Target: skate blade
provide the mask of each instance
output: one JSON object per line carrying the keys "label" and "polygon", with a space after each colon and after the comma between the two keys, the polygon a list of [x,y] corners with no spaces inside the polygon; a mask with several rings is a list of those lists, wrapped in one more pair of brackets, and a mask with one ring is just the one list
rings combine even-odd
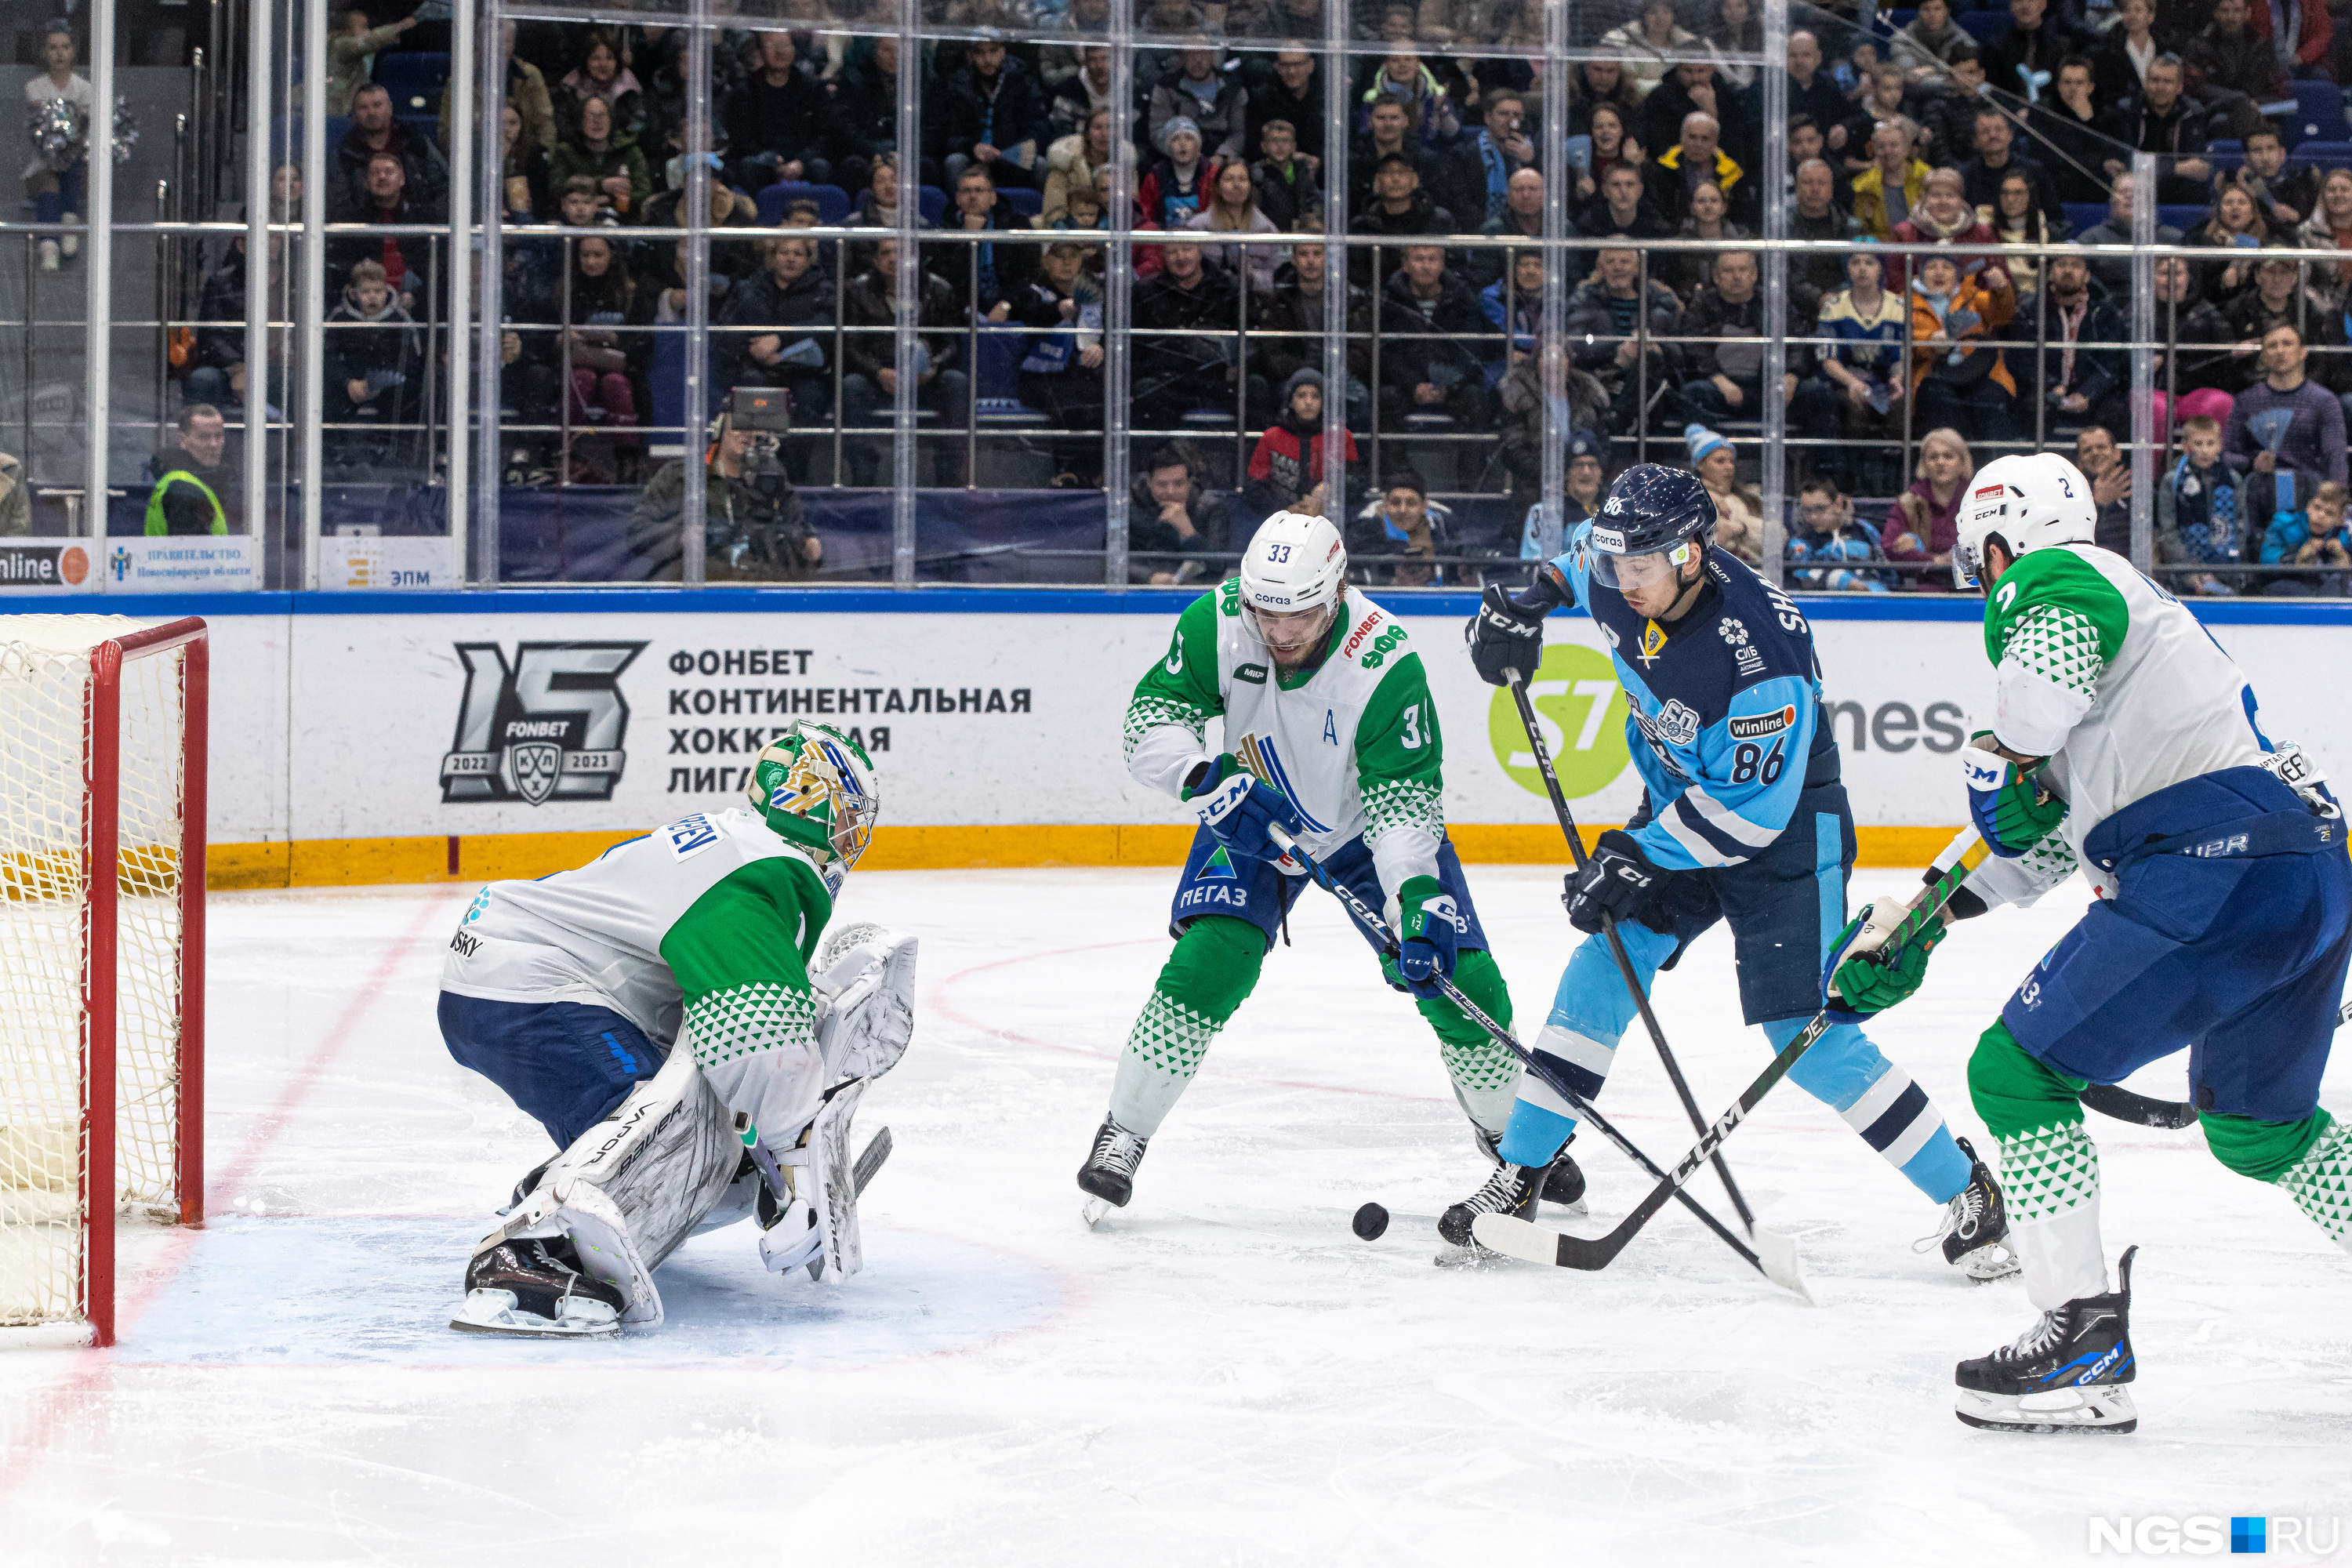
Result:
{"label": "skate blade", "polygon": [[1100,1222],[1111,1213],[1115,1206],[1107,1199],[1097,1196],[1087,1196],[1082,1206],[1082,1218],[1089,1228],[1097,1227]]}
{"label": "skate blade", "polygon": [[1958,1262],[1962,1273],[1973,1285],[1984,1285],[2021,1274],[2021,1264],[2013,1249],[2005,1243],[1994,1242],[1964,1254]]}
{"label": "skate blade", "polygon": [[450,1321],[449,1327],[456,1331],[504,1337],[572,1339],[611,1336],[619,1332],[618,1316],[604,1301],[578,1301],[575,1315],[554,1321],[520,1310],[511,1291],[485,1289],[471,1292]]}
{"label": "skate blade", "polygon": [[1574,1201],[1564,1205],[1555,1203],[1548,1199],[1539,1199],[1544,1205],[1555,1210],[1560,1215],[1567,1217],[1586,1217],[1589,1214],[1589,1205],[1585,1198],[1580,1197]]}
{"label": "skate blade", "polygon": [[[2127,1388],[2118,1384],[2056,1391],[2050,1394],[2016,1396],[1960,1390],[1954,1411],[1960,1422],[1977,1429],[2033,1435],[2076,1433],[2094,1435],[2126,1435],[2137,1430],[2137,1411]],[[2071,1403],[2039,1405],[2027,1402],[2063,1397]]]}
{"label": "skate blade", "polygon": [[1441,1241],[1441,1247],[1433,1259],[1435,1268],[1458,1269],[1481,1269],[1498,1267],[1511,1261],[1506,1255],[1475,1243],[1467,1247],[1456,1247]]}
{"label": "skate blade", "polygon": [[1818,1304],[1811,1292],[1803,1275],[1801,1262],[1793,1238],[1770,1229],[1758,1228],[1751,1234],[1751,1243],[1765,1276],[1770,1282],[1793,1294],[1810,1306]]}

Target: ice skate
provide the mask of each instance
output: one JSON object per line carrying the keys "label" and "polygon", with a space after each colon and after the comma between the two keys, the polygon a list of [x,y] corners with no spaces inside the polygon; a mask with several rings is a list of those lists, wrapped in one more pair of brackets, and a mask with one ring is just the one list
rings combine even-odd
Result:
{"label": "ice skate", "polygon": [[2013,1247],[2009,1244],[2006,1214],[2000,1188],[1989,1167],[1979,1158],[1966,1138],[1954,1141],[1971,1163],[1969,1184],[1951,1199],[1938,1231],[1915,1244],[1915,1250],[1924,1252],[1940,1241],[1945,1261],[1957,1266],[1971,1282],[1982,1283],[2016,1275],[2021,1267]]}
{"label": "ice skate", "polygon": [[567,1240],[505,1242],[476,1254],[465,1273],[467,1294],[449,1324],[458,1331],[517,1336],[591,1337],[615,1333],[625,1300],[618,1289],[579,1270]]}
{"label": "ice skate", "polygon": [[1148,1140],[1128,1131],[1108,1116],[1097,1131],[1089,1158],[1077,1175],[1078,1185],[1089,1195],[1082,1207],[1083,1217],[1090,1226],[1098,1223],[1113,1207],[1124,1207],[1131,1195],[1134,1173],[1145,1152]]}
{"label": "ice skate", "polygon": [[1503,1163],[1499,1164],[1483,1186],[1468,1198],[1447,1208],[1437,1224],[1441,1237],[1451,1246],[1475,1256],[1493,1256],[1476,1243],[1471,1227],[1482,1214],[1503,1214],[1520,1218],[1531,1217],[1549,1173]]}
{"label": "ice skate", "polygon": [[2126,1249],[2118,1265],[2118,1289],[2113,1293],[2078,1298],[2043,1314],[2038,1323],[2017,1341],[1983,1357],[1962,1362],[1956,1370],[1958,1419],[1979,1429],[2041,1434],[2073,1432],[2125,1434],[2137,1429],[2137,1413],[2126,1384],[2136,1379],[2136,1362],[2128,1337],[2130,1274],[2137,1247]]}
{"label": "ice skate", "polygon": [[[1541,1201],[1561,1206],[1573,1215],[1587,1213],[1584,1200],[1587,1185],[1584,1174],[1564,1148],[1546,1173],[1539,1194]],[[1501,1164],[1499,1147],[1502,1137],[1473,1125],[1474,1136],[1482,1153],[1491,1163]]]}

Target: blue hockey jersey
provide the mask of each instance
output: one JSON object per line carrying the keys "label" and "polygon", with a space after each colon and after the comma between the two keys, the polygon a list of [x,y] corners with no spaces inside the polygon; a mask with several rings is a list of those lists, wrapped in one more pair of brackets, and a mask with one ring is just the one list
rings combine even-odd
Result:
{"label": "blue hockey jersey", "polygon": [[1837,777],[1835,741],[1821,718],[1822,679],[1808,623],[1793,601],[1722,548],[1708,547],[1703,563],[1706,582],[1692,609],[1671,632],[1632,608],[1620,592],[1591,578],[1591,520],[1573,529],[1566,551],[1549,564],[1558,582],[1601,626],[1629,702],[1628,748],[1647,788],[1647,822],[1628,828],[1655,865],[1672,869],[1738,865],[1771,845],[1790,821],[1810,774],[1817,784]]}

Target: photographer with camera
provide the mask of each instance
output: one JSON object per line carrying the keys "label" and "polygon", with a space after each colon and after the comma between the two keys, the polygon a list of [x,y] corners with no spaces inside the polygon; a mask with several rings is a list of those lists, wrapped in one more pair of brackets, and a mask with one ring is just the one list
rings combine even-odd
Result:
{"label": "photographer with camera", "polygon": [[[738,390],[730,409],[715,420],[702,461],[706,488],[706,577],[710,582],[802,581],[815,577],[821,566],[824,548],[804,516],[800,499],[784,470],[777,448],[783,424],[780,394],[761,397]],[[646,580],[679,580],[684,573],[682,527],[688,458],[683,457],[658,468],[643,491],[628,529],[628,547],[647,564]]]}

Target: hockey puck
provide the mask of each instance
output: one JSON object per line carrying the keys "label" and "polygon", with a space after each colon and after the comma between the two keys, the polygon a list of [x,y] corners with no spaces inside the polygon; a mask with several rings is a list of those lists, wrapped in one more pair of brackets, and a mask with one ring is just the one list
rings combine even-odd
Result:
{"label": "hockey puck", "polygon": [[1384,1233],[1389,1222],[1389,1212],[1377,1203],[1366,1203],[1355,1214],[1352,1220],[1352,1228],[1359,1237],[1367,1240],[1378,1239]]}

